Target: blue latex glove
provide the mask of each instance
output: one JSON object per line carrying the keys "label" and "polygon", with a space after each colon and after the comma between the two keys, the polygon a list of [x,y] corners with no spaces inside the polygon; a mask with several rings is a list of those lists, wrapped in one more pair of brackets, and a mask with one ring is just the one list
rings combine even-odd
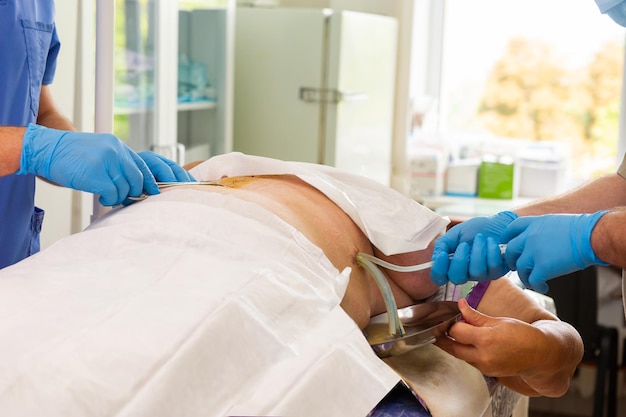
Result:
{"label": "blue latex glove", "polygon": [[153,175],[143,159],[113,135],[63,131],[30,124],[24,135],[19,174],[34,174],[63,186],[100,195],[99,202],[106,207],[122,203],[128,196],[139,196],[144,192],[151,194],[159,194],[159,189]]}
{"label": "blue latex glove", "polygon": [[615,22],[624,27],[626,27],[626,0],[595,0],[602,14],[608,14]]}
{"label": "blue latex glove", "polygon": [[144,161],[157,181],[162,182],[194,182],[196,181],[191,174],[190,174],[183,168],[175,162],[168,159],[158,154],[151,151],[144,151],[137,153]]}
{"label": "blue latex glove", "polygon": [[596,257],[591,245],[591,233],[598,220],[608,211],[600,211],[592,214],[558,214],[522,217],[512,222],[502,234],[502,239],[507,245],[505,256],[505,261],[510,270],[517,270],[519,277],[526,286],[544,294],[548,289],[547,280],[576,271],[584,269],[592,265],[608,265]]}
{"label": "blue latex glove", "polygon": [[[435,242],[432,258],[433,264],[431,271],[431,278],[437,285],[442,285],[449,281],[455,284],[462,284],[470,280],[498,279],[509,271],[503,260],[499,246],[501,242],[500,235],[511,222],[518,217],[516,213],[509,211],[504,211],[490,217],[477,217],[473,218],[453,227]],[[449,254],[454,254],[451,260]]]}

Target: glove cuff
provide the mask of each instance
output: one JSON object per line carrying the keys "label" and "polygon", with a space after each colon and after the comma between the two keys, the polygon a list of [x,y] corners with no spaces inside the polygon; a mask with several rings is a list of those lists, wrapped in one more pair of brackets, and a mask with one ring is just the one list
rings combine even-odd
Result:
{"label": "glove cuff", "polygon": [[512,211],[503,211],[496,214],[497,217],[503,217],[507,218],[509,223],[511,222],[519,217],[518,214]]}
{"label": "glove cuff", "polygon": [[609,264],[599,259],[596,255],[591,244],[591,235],[594,228],[600,218],[610,211],[608,210],[604,210],[589,214],[581,215],[586,218],[582,229],[577,237],[581,243],[582,247],[581,253],[583,258],[582,261],[585,267],[593,265],[598,265],[607,266]]}
{"label": "glove cuff", "polygon": [[20,168],[17,172],[18,175],[33,174],[40,176],[49,180],[53,180],[50,176],[50,164],[55,150],[60,141],[64,136],[68,132],[51,129],[31,123],[29,123],[23,137],[22,153],[20,159]]}
{"label": "glove cuff", "polygon": [[20,158],[20,169],[15,173],[18,175],[25,175],[34,173],[32,167],[33,157],[34,151],[33,140],[36,135],[38,130],[43,127],[30,123],[29,123],[25,132],[23,138],[22,150]]}

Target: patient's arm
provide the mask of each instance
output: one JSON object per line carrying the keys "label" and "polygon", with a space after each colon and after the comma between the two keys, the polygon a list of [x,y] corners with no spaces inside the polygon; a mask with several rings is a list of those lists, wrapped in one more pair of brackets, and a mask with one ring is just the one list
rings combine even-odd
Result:
{"label": "patient's arm", "polygon": [[486,375],[497,377],[501,383],[516,391],[526,395],[555,397],[563,395],[567,390],[572,376],[583,355],[583,344],[579,334],[572,326],[559,320],[536,303],[533,298],[506,278],[491,282],[476,311],[469,307],[464,299],[458,302],[465,321],[454,324],[449,332],[450,338],[444,338],[437,342],[438,346],[455,356],[473,365]]}

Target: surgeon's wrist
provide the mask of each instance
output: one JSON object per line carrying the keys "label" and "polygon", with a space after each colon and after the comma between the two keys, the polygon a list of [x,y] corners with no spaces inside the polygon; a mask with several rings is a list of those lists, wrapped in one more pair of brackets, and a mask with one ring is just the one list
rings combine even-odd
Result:
{"label": "surgeon's wrist", "polygon": [[22,152],[20,160],[20,168],[17,173],[19,175],[30,174],[34,174],[46,179],[53,180],[50,176],[50,171],[55,151],[64,136],[70,132],[58,130],[35,124],[29,123],[24,133],[23,137]]}
{"label": "surgeon's wrist", "polygon": [[23,134],[22,143],[22,147],[20,159],[20,166],[16,174],[20,175],[24,175],[33,173],[33,161],[35,153],[35,143],[39,130],[44,127],[29,123]]}

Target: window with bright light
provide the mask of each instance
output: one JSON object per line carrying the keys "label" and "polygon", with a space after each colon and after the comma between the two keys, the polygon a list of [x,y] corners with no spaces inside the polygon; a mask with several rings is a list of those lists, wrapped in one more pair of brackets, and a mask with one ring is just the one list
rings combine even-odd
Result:
{"label": "window with bright light", "polygon": [[616,169],[623,67],[625,30],[599,11],[593,0],[446,0],[442,32],[442,52],[439,97],[431,98],[431,111],[436,108],[436,123],[440,138],[456,143],[465,153],[472,152],[472,144],[491,138],[501,143],[512,142],[554,144],[567,158],[569,175],[577,179],[589,179]]}

